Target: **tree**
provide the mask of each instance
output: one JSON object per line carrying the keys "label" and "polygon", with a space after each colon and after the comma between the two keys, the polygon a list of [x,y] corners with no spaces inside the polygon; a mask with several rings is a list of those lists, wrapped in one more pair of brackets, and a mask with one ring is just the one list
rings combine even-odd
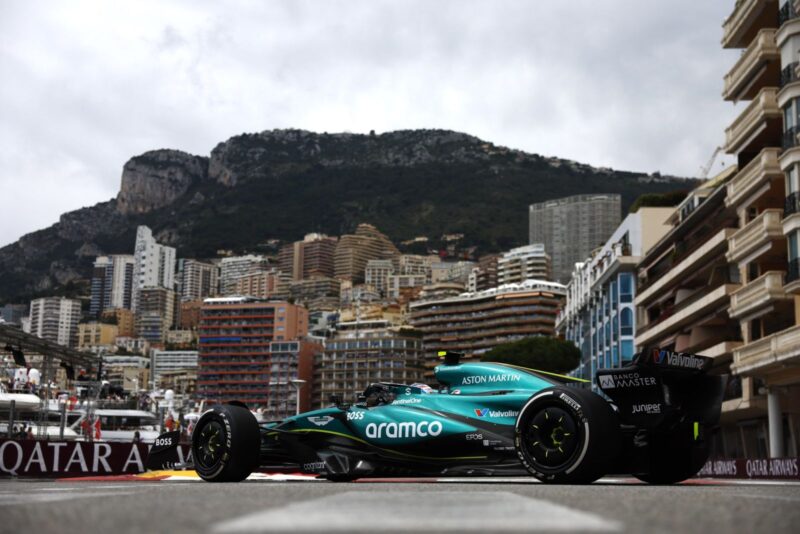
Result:
{"label": "tree", "polygon": [[574,344],[560,339],[538,336],[540,337],[531,337],[500,345],[489,351],[482,356],[482,361],[489,362],[505,363],[549,372],[562,373],[570,371],[576,368],[580,362],[581,352]]}

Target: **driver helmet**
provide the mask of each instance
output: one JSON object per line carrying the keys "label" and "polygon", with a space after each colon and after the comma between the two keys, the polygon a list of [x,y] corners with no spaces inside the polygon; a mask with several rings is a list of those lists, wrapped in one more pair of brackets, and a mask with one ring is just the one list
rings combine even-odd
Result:
{"label": "driver helmet", "polygon": [[412,383],[411,386],[419,389],[424,393],[428,394],[433,393],[433,389],[429,386],[427,384],[421,383]]}

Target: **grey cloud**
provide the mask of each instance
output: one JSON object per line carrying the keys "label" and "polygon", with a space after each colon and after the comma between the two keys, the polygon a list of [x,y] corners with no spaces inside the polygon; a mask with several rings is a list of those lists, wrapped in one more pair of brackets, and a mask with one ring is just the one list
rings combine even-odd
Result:
{"label": "grey cloud", "polygon": [[459,130],[514,148],[622,169],[692,175],[708,158],[738,110],[721,99],[722,78],[737,54],[720,48],[721,25],[734,3],[685,0],[646,3],[640,0],[438,1],[284,1],[278,2],[142,1],[123,3],[59,1],[46,3],[12,0],[0,4],[0,75],[14,83],[0,83],[0,198],[5,199],[0,245],[56,221],[60,213],[111,198],[117,191],[122,164],[131,156],[155,148],[175,148],[205,155],[218,142],[238,133],[281,127],[297,127],[321,131],[384,131],[401,128],[436,127]]}

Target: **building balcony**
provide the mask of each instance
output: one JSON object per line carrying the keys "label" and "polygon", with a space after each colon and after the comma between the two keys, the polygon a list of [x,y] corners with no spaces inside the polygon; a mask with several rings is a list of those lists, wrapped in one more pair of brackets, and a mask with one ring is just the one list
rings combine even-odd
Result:
{"label": "building balcony", "polygon": [[663,317],[651,322],[640,329],[637,333],[635,340],[636,346],[654,346],[661,340],[666,338],[682,328],[689,326],[701,319],[707,314],[716,312],[721,306],[725,306],[730,301],[730,295],[740,289],[740,284],[723,284],[710,291],[698,294],[676,304],[674,309]]}
{"label": "building balcony", "polygon": [[732,355],[733,351],[742,345],[742,341],[724,341],[701,351],[701,355],[720,360],[728,356]]}
{"label": "building balcony", "polygon": [[747,284],[731,295],[731,303],[729,311],[730,318],[743,320],[757,316],[773,309],[776,304],[787,301],[793,297],[786,294],[783,288],[784,276],[784,271],[769,271]]}
{"label": "building balcony", "polygon": [[736,206],[742,203],[762,187],[773,181],[783,181],[784,175],[781,169],[779,158],[780,148],[765,148],[727,183],[726,206]]}
{"label": "building balcony", "polygon": [[789,365],[797,365],[800,361],[800,325],[799,325],[755,341],[734,350],[734,359],[731,369],[734,374],[744,375],[763,374],[784,369]]}
{"label": "building balcony", "polygon": [[723,24],[723,33],[722,44],[723,48],[744,48],[753,40],[762,28],[778,28],[779,11],[778,0],[738,0],[733,11]]}
{"label": "building balcony", "polygon": [[729,240],[728,252],[725,257],[732,263],[742,264],[751,262],[771,249],[773,241],[784,239],[782,222],[783,210],[779,209],[767,209],[735,233]]}
{"label": "building balcony", "polygon": [[[762,29],[750,44],[744,53],[725,77],[724,82],[723,98],[729,101],[750,100],[755,97],[760,88],[764,86],[774,85],[779,76],[783,80],[783,73],[780,69],[780,51],[776,43],[775,35],[776,29]],[[795,74],[793,69],[791,75]]]}
{"label": "building balcony", "polygon": [[743,111],[726,130],[726,142],[725,149],[728,154],[735,154],[756,148],[758,144],[763,142],[770,137],[773,132],[780,132],[782,125],[782,114],[777,99],[777,87],[763,87],[754,99]]}
{"label": "building balcony", "polygon": [[727,250],[728,239],[738,231],[733,228],[723,228],[702,244],[698,246],[687,256],[674,265],[666,272],[645,288],[640,290],[635,299],[636,306],[643,306],[660,296],[669,288],[679,283],[690,273],[694,272],[704,265],[715,256]]}

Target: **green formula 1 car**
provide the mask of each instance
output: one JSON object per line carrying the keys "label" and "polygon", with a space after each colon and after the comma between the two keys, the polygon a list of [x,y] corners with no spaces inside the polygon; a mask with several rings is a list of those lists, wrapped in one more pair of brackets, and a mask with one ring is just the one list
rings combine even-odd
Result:
{"label": "green formula 1 car", "polygon": [[[458,354],[446,353],[444,363],[434,370],[441,387],[437,393],[418,386],[384,383],[372,384],[352,406],[335,399],[335,406],[260,425],[246,407],[237,403],[216,406],[201,416],[192,435],[192,465],[204,480],[215,482],[244,480],[255,469],[279,466],[317,474],[334,481],[347,481],[362,477],[492,475],[531,475],[547,483],[589,483],[607,474],[630,474],[650,483],[674,483],[695,475],[708,458],[707,432],[718,422],[726,377],[706,374],[712,359],[701,356],[657,350],[637,355],[628,367],[597,371],[598,387],[609,399],[543,372],[497,363],[460,363]],[[147,465],[153,469],[169,462],[177,440],[163,438],[152,449]]]}

